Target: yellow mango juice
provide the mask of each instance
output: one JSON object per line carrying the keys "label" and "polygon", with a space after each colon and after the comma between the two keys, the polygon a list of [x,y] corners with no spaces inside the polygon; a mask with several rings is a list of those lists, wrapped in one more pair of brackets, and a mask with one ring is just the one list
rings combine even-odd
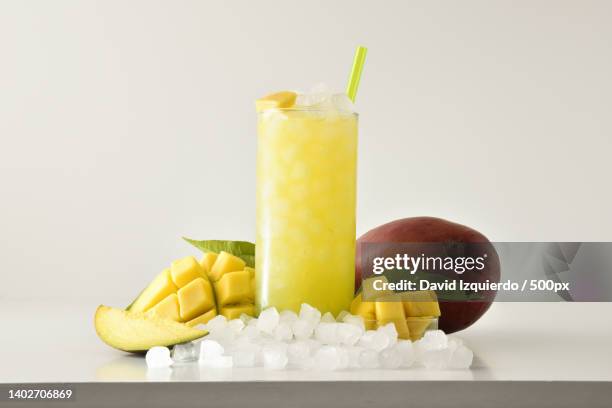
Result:
{"label": "yellow mango juice", "polygon": [[354,291],[357,132],[357,114],[294,109],[277,109],[260,112],[258,119],[256,276],[256,306],[258,310],[273,306],[280,310],[299,310],[301,303],[308,303],[324,312],[338,313],[349,308]]}

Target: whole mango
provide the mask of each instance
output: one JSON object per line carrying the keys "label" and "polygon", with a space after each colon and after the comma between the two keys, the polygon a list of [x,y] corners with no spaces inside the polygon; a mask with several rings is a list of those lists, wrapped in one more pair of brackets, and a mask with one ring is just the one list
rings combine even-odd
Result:
{"label": "whole mango", "polygon": [[[465,273],[461,278],[467,282],[483,282],[487,280],[494,282],[498,282],[500,278],[500,267],[499,258],[495,249],[488,239],[478,231],[463,225],[435,217],[414,217],[401,219],[384,224],[367,232],[357,240],[356,255],[355,287],[359,288],[363,279],[369,276],[362,276],[362,259],[363,243],[406,243],[423,244],[423,252],[431,251],[431,243],[442,243],[446,245],[434,246],[441,249],[450,247],[455,244],[468,244],[477,243],[479,252],[484,248],[489,255],[484,269],[475,273]],[[496,295],[495,291],[481,292],[481,298],[476,301],[449,301],[439,300],[441,315],[439,319],[439,328],[448,333],[459,331],[468,327],[477,321],[489,308]],[[454,271],[449,271],[448,275],[451,279],[457,276]],[[391,254],[381,253],[374,256],[386,257]],[[466,256],[480,256],[480,253],[466,254]],[[374,246],[370,251],[376,251],[379,246]],[[380,246],[380,251],[384,251],[385,246]],[[368,257],[374,255],[369,251]]]}

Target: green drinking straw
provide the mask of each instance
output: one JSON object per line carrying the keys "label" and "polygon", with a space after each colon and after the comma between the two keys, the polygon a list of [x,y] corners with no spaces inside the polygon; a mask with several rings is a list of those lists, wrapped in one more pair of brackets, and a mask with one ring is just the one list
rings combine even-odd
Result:
{"label": "green drinking straw", "polygon": [[354,103],[358,88],[362,71],[366,56],[367,52],[367,48],[363,46],[358,46],[355,53],[353,64],[348,83],[346,93],[352,102]]}

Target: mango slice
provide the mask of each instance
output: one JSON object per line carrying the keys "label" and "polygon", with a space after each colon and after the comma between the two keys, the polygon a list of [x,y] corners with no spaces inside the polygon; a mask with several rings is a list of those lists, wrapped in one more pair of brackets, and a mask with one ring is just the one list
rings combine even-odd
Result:
{"label": "mango slice", "polygon": [[276,93],[270,94],[260,99],[256,100],[256,111],[261,112],[268,109],[276,109],[291,108],[295,103],[297,96],[296,92],[288,91],[282,91]]}
{"label": "mango slice", "polygon": [[207,332],[193,328],[198,325],[205,324],[219,313],[230,319],[237,319],[243,314],[254,316],[255,269],[246,266],[245,260],[225,252],[217,254],[211,252],[204,255],[199,263],[194,257],[188,257],[177,260],[155,277],[125,311],[101,305],[96,311],[94,321],[97,334],[107,344],[120,350],[135,352],[143,352],[155,346],[169,346],[194,340],[207,334]]}
{"label": "mango slice", "polygon": [[97,308],[94,319],[95,328],[100,339],[110,346],[123,351],[138,352],[145,351],[155,346],[169,346],[194,340],[203,336],[208,333],[171,320],[154,316],[148,316],[140,312],[126,311],[101,305]]}
{"label": "mango slice", "polygon": [[209,277],[213,282],[219,280],[225,273],[239,271],[243,271],[246,265],[245,261],[238,257],[223,251],[221,251],[218,256],[209,273]]}

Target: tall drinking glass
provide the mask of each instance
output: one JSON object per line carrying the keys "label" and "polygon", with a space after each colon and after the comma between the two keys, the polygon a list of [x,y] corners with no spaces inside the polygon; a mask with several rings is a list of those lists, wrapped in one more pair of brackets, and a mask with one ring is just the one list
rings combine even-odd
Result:
{"label": "tall drinking glass", "polygon": [[259,113],[258,119],[256,276],[257,286],[256,304],[258,311],[273,306],[280,310],[299,310],[301,303],[308,303],[324,312],[338,313],[348,309],[354,293],[357,132],[358,114],[334,111],[299,109],[273,109]]}

